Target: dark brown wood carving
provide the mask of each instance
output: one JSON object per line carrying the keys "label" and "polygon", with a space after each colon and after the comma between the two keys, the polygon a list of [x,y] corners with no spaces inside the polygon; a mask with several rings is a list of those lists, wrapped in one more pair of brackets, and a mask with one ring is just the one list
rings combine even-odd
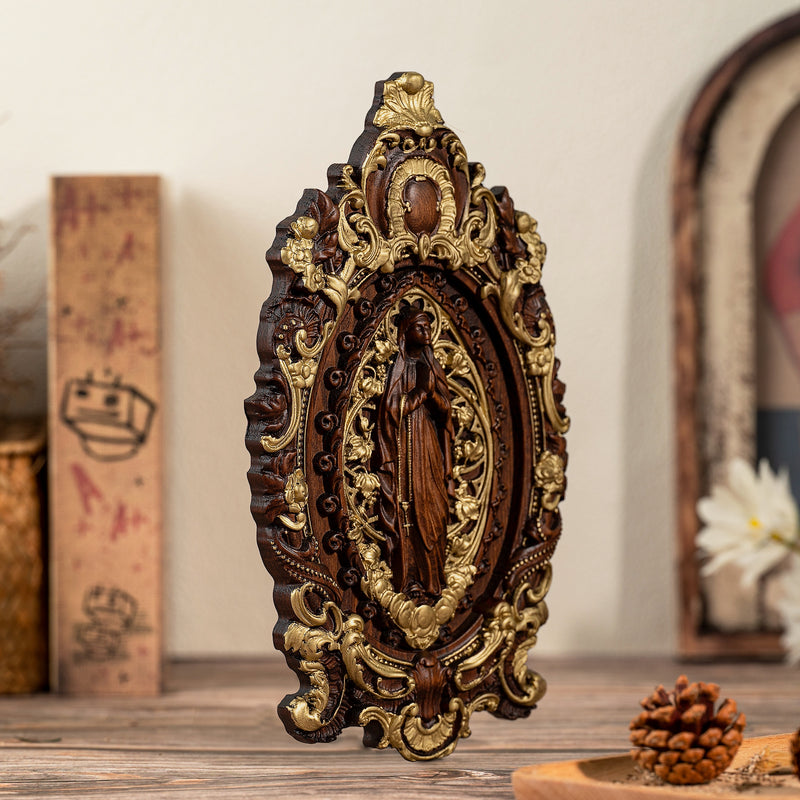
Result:
{"label": "dark brown wood carving", "polygon": [[545,691],[544,679],[527,667],[527,656],[547,615],[544,599],[551,580],[550,560],[560,533],[559,503],[565,491],[565,416],[552,317],[540,283],[545,249],[530,215],[516,211],[505,188],[485,189],[482,165],[468,161],[461,141],[444,123],[433,102],[433,86],[416,73],[398,73],[376,86],[375,100],[347,164],[330,167],[328,191],[306,190],[294,214],[281,223],[268,257],[274,285],[261,313],[255,394],[246,401],[252,507],[262,559],[275,580],[274,596],[279,616],[273,639],[302,683],[298,692],[286,697],[278,710],[290,735],[304,742],[331,741],[348,725],[363,725],[366,745],[395,748],[409,760],[447,755],[469,731],[470,714],[483,709],[503,718],[526,717]]}

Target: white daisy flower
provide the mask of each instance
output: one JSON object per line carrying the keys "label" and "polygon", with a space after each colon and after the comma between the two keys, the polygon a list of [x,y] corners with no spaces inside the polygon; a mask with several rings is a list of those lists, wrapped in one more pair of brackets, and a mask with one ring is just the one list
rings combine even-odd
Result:
{"label": "white daisy flower", "polygon": [[792,549],[798,549],[798,510],[789,488],[788,474],[783,470],[776,476],[765,459],[759,463],[758,474],[743,459],[735,459],[729,466],[727,486],[714,486],[711,496],[700,500],[697,509],[703,525],[696,538],[696,545],[710,558],[702,568],[703,574],[711,574],[726,564],[735,563],[742,569],[742,582],[750,585],[787,558]]}

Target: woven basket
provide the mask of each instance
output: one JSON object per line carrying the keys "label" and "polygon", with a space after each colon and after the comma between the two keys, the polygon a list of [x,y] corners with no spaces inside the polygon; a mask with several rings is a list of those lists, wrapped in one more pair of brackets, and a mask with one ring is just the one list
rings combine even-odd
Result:
{"label": "woven basket", "polygon": [[0,693],[32,692],[45,687],[47,682],[47,639],[44,586],[43,531],[39,473],[44,461],[44,426],[40,421],[16,420],[4,424],[0,420]]}

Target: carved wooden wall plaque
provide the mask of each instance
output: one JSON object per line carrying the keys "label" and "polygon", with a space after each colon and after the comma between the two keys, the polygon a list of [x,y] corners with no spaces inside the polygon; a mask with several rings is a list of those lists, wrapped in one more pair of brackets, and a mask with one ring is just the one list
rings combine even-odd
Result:
{"label": "carved wooden wall plaque", "polygon": [[546,250],[529,215],[516,211],[506,189],[483,187],[484,167],[468,162],[464,147],[433,105],[433,85],[411,71],[378,83],[366,127],[345,164],[330,167],[328,191],[306,190],[294,214],[281,223],[268,257],[274,285],[260,317],[256,393],[246,401],[252,506],[261,556],[274,578],[279,619],[273,638],[302,683],[298,692],[283,699],[279,712],[289,733],[303,742],[331,741],[348,725],[363,725],[365,745],[396,748],[407,759],[430,759],[448,754],[469,731],[470,715],[482,709],[504,718],[526,717],[545,691],[545,681],[527,666],[527,655],[547,614],[544,598],[551,580],[550,560],[560,534],[559,503],[565,491],[565,416],[552,317],[539,281]]}

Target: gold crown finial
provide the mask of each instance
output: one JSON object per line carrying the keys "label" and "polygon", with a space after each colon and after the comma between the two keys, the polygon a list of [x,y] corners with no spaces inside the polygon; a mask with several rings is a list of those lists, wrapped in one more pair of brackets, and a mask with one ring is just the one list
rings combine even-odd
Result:
{"label": "gold crown finial", "polygon": [[378,127],[386,128],[411,127],[420,135],[427,136],[431,134],[434,127],[442,124],[443,120],[433,102],[433,84],[425,80],[421,74],[416,72],[406,72],[395,80],[389,80],[384,83],[383,101],[374,118],[374,124]]}

